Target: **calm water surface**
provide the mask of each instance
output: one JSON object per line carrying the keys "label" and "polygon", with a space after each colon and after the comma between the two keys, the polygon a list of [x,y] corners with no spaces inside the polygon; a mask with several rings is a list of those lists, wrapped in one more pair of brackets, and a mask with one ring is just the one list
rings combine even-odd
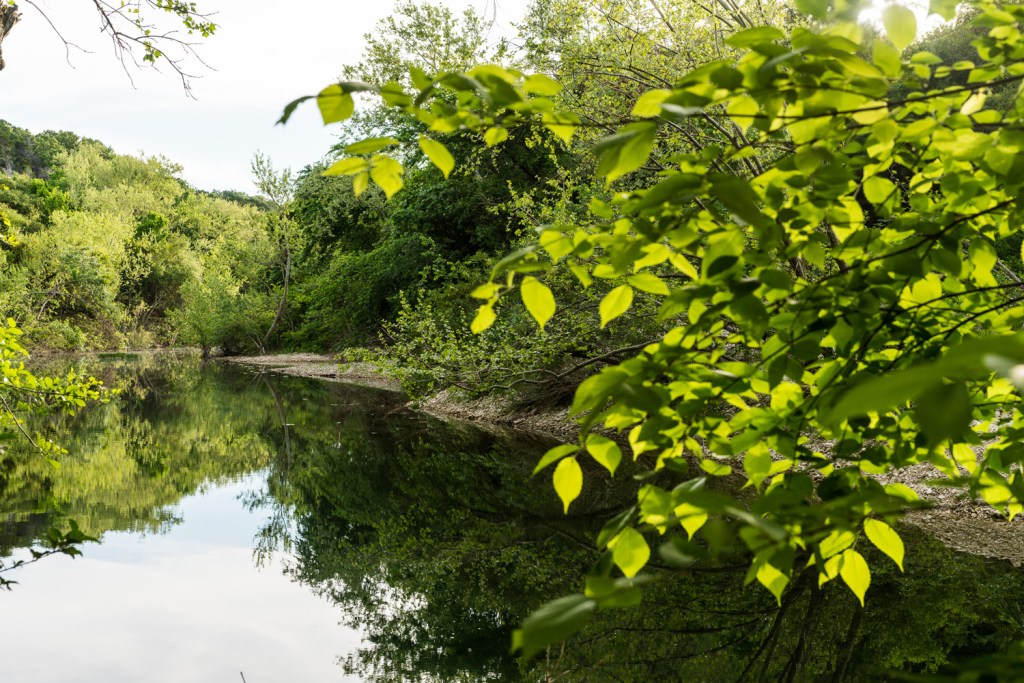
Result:
{"label": "calm water surface", "polygon": [[590,484],[567,518],[545,478],[529,478],[537,456],[548,444],[534,437],[447,424],[406,411],[392,394],[199,362],[194,358],[155,355],[134,359],[78,361],[123,393],[117,400],[50,425],[70,451],[57,470],[35,454],[11,449],[0,455],[0,557],[23,557],[49,527],[72,519],[102,542],[85,545],[83,558],[51,557],[7,575],[20,583],[0,596],[0,682],[236,682],[363,681],[569,680],[588,681],[888,680],[890,670],[927,671],[1003,647],[1024,631],[1024,576],[1008,564],[951,552],[935,540],[905,531],[911,546],[903,576],[883,558],[871,558],[874,574],[866,611],[839,585],[820,590],[799,581],[780,610],[765,590],[743,587],[743,557],[729,556],[729,529],[720,529],[724,553],[718,561],[683,572],[657,569],[641,610],[606,611],[562,650],[522,668],[508,653],[510,632],[537,605],[580,589],[579,578],[597,560],[592,539],[611,512],[635,497],[635,483],[627,475],[599,485],[600,472],[587,472]]}

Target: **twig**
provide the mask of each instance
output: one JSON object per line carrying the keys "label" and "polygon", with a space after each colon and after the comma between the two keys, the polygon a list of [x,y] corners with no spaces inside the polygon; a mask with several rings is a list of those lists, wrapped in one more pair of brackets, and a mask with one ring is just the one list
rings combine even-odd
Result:
{"label": "twig", "polygon": [[5,410],[11,417],[14,424],[26,439],[38,450],[43,450],[33,439],[24,428],[17,416],[12,409],[3,394],[0,394],[0,403],[2,403]]}

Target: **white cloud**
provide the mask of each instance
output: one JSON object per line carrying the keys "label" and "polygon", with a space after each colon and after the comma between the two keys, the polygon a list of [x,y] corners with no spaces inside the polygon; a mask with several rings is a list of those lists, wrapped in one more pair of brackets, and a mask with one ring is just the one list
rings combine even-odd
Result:
{"label": "white cloud", "polygon": [[337,608],[282,574],[279,566],[255,569],[249,544],[261,519],[243,509],[237,494],[259,485],[252,479],[184,500],[176,511],[185,521],[166,535],[145,537],[124,533],[107,534],[101,546],[87,545],[83,558],[52,557],[19,571],[13,578],[21,583],[3,597],[5,630],[0,668],[0,680],[40,683],[109,683],[113,681],[146,681],[150,683],[220,683],[240,680],[240,670],[249,681],[357,681],[343,676],[337,661],[360,645],[360,633],[337,624],[342,617]]}

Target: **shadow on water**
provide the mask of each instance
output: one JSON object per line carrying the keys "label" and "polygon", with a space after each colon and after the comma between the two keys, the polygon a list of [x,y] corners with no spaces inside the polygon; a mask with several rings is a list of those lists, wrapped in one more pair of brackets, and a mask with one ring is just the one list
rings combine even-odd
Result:
{"label": "shadow on water", "polygon": [[890,671],[936,672],[951,662],[1001,649],[1024,633],[1024,575],[1007,563],[956,553],[909,527],[903,530],[909,548],[904,575],[885,557],[872,557],[873,580],[865,610],[841,584],[818,588],[810,578],[798,578],[779,606],[762,588],[744,586],[743,558],[724,555],[716,562],[674,572],[653,563],[656,579],[646,590],[641,608],[606,611],[564,646],[523,667],[508,652],[510,633],[530,611],[552,598],[580,590],[580,576],[598,559],[591,539],[611,513],[634,496],[636,483],[624,475],[610,481],[590,471],[584,496],[565,517],[546,476],[529,477],[538,454],[549,445],[536,437],[446,423],[408,411],[389,393],[199,362],[191,357],[147,355],[76,361],[123,392],[116,401],[55,422],[56,439],[70,448],[57,470],[36,454],[11,448],[0,456],[0,553],[36,544],[48,526],[70,517],[91,535],[127,530],[158,535],[178,521],[170,508],[183,497],[261,470],[267,474],[262,488],[247,494],[245,504],[268,515],[254,546],[257,562],[274,552],[286,555],[289,576],[337,604],[339,619],[361,630],[365,641],[356,652],[339,652],[340,668],[367,681],[559,680],[566,681],[887,681]]}

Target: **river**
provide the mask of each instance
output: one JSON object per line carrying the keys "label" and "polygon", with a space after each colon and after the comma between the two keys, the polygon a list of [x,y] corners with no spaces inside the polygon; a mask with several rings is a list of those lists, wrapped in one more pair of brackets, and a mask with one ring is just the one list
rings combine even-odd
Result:
{"label": "river", "polygon": [[235,682],[560,680],[589,681],[886,680],[892,670],[925,672],[1002,647],[1024,634],[1024,575],[1008,563],[958,553],[909,528],[905,576],[883,557],[869,557],[875,574],[864,611],[844,587],[799,582],[781,611],[764,589],[743,586],[743,558],[729,555],[676,572],[657,568],[640,609],[608,610],[567,645],[523,666],[508,651],[511,630],[537,605],[580,589],[580,578],[597,558],[592,539],[610,512],[634,495],[635,482],[621,473],[614,481],[594,482],[566,518],[546,477],[530,478],[533,464],[549,443],[540,437],[439,421],[408,410],[395,394],[201,361],[188,355],[150,354],[74,361],[122,392],[112,402],[49,421],[55,439],[69,449],[57,468],[18,444],[0,455],[0,553],[5,563],[26,558],[51,526],[66,527],[69,518],[100,542],[84,544],[82,557],[51,556],[2,576],[18,582],[0,596],[0,680],[15,683]]}

